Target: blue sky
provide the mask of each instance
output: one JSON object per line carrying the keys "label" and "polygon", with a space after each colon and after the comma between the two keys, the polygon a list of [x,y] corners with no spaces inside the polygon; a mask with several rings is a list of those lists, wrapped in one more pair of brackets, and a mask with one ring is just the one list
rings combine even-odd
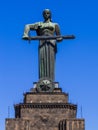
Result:
{"label": "blue sky", "polygon": [[[38,81],[38,41],[33,41],[29,44],[21,39],[22,35],[23,35],[24,25],[28,23],[33,23],[37,21],[43,21],[42,13],[43,9],[48,8],[52,11],[52,17],[53,21],[59,23],[62,35],[73,34],[76,36],[76,40],[66,40],[58,44],[58,52],[56,56],[56,76],[55,81],[59,82],[60,86],[64,92],[69,93],[69,102],[74,103],[78,105],[78,110],[77,117],[81,119],[81,105],[82,107],[82,114],[85,119],[85,130],[95,130],[98,128],[97,123],[98,125],[98,105],[97,101],[98,97],[98,12],[98,1],[96,0],[52,0],[38,0],[34,1],[28,0],[19,0],[15,1],[9,0],[9,1],[5,0],[1,2],[0,13],[1,20],[0,21],[0,93],[0,129],[3,130],[5,129],[5,118],[9,117],[12,118],[14,117],[14,110],[13,105],[17,103],[22,102],[23,98],[23,93],[27,91],[33,87],[33,82]],[[8,115],[8,108],[10,109]]]}

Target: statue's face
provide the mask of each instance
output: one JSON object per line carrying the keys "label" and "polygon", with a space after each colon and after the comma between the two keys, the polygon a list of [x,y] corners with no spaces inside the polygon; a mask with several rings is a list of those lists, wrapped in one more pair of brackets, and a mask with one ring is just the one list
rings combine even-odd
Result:
{"label": "statue's face", "polygon": [[46,20],[50,18],[51,18],[51,14],[50,10],[44,10],[43,15],[44,19]]}

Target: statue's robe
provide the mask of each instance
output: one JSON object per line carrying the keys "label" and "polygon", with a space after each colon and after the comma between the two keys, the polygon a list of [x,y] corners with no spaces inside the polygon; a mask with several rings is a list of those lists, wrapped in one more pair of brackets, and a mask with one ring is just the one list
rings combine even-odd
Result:
{"label": "statue's robe", "polygon": [[[57,50],[56,44],[56,40],[40,40],[39,47],[39,79],[43,79],[46,78],[51,80],[54,81],[55,75],[54,77],[55,67],[55,58]],[[53,23],[50,21],[48,22],[39,22],[32,24],[30,24],[26,25],[25,32],[23,33],[28,34],[29,30],[36,30],[38,36],[51,36],[60,35],[60,32],[59,27],[57,23]]]}

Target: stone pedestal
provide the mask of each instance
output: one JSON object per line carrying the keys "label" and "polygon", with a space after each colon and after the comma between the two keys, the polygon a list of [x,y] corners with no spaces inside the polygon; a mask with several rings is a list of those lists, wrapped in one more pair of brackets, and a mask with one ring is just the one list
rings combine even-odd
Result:
{"label": "stone pedestal", "polygon": [[61,88],[55,86],[55,90],[54,88],[53,92],[37,92],[36,89],[36,85],[35,83],[35,87],[29,92],[24,93],[24,99],[23,103],[15,104],[14,109],[15,107],[15,118],[11,119],[11,118],[6,119],[6,130],[84,130],[84,119],[78,119],[76,118],[77,110],[77,105],[69,103],[68,100],[68,94],[63,92]]}

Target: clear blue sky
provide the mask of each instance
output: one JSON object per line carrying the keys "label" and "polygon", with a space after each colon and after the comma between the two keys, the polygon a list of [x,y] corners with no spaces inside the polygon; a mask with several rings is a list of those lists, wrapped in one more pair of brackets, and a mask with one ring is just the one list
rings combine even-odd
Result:
{"label": "clear blue sky", "polygon": [[[97,103],[98,95],[98,1],[96,0],[31,0],[19,0],[15,1],[11,0],[1,1],[0,11],[0,15],[1,19],[0,20],[0,130],[5,130],[5,118],[9,116],[13,118],[14,116],[14,112],[13,105],[16,103],[22,102],[23,98],[23,93],[29,90],[33,86],[33,82],[38,81],[38,42],[34,41],[29,44],[21,39],[22,35],[23,35],[24,25],[28,23],[33,23],[39,21],[43,21],[42,13],[43,9],[48,8],[52,11],[52,17],[53,21],[59,23],[61,30],[62,35],[70,34],[74,34],[76,36],[76,40],[64,41],[58,45],[58,52],[56,58],[56,82],[57,80],[64,91],[69,93],[69,101],[73,103],[78,104],[78,112],[77,117],[81,119],[81,107],[82,105],[83,117],[85,120],[85,130],[98,130],[98,101]],[[8,115],[8,107],[10,107],[10,112]]]}

